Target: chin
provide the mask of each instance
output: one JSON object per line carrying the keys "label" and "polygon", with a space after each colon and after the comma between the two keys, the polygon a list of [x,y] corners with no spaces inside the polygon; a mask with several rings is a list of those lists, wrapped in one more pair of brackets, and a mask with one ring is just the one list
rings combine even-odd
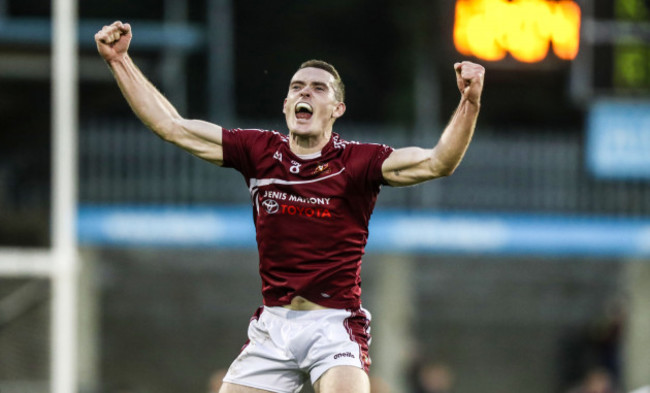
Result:
{"label": "chin", "polygon": [[311,125],[296,125],[291,129],[290,129],[293,134],[301,135],[305,136],[314,134],[316,133],[311,127]]}

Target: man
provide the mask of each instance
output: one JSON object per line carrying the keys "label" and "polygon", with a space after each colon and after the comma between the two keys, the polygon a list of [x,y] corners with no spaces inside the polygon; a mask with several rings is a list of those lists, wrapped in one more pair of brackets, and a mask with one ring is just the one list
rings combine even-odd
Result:
{"label": "man", "polygon": [[111,69],[125,98],[141,121],[162,138],[212,163],[237,169],[245,178],[251,194],[260,260],[264,304],[250,320],[248,341],[224,378],[222,393],[299,392],[308,376],[317,393],[369,392],[368,368],[370,363],[368,355],[370,314],[360,306],[360,268],[367,237],[368,222],[381,185],[408,186],[451,174],[459,164],[471,140],[479,111],[484,75],[484,67],[468,62],[454,64],[461,97],[460,104],[437,144],[431,149],[412,147],[394,150],[388,146],[345,141],[332,131],[334,122],[345,113],[344,86],[337,71],[330,64],[315,60],[305,62],[293,76],[283,108],[289,134],[258,130],[228,130],[209,122],[184,119],[137,68],[127,53],[132,34],[130,25],[116,22],[95,34],[98,50]]}

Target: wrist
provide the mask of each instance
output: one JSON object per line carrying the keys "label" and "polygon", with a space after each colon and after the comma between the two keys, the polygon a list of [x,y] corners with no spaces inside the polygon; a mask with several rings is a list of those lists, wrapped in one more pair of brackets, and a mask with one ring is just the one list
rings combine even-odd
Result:
{"label": "wrist", "polygon": [[126,53],[118,55],[105,59],[106,63],[111,67],[115,65],[123,64],[126,60],[128,57],[128,55],[129,54]]}
{"label": "wrist", "polygon": [[473,99],[468,97],[463,96],[461,100],[460,106],[470,106],[468,107],[473,108],[477,111],[480,110],[481,105],[480,100],[480,98]]}

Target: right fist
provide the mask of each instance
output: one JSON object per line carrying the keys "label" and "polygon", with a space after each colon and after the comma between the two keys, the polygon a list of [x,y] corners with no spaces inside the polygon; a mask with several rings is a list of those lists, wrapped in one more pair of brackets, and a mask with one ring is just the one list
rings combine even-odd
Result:
{"label": "right fist", "polygon": [[132,37],[131,27],[128,23],[124,25],[121,21],[117,21],[109,26],[104,26],[100,31],[95,34],[95,39],[99,53],[108,62],[121,58],[126,54]]}

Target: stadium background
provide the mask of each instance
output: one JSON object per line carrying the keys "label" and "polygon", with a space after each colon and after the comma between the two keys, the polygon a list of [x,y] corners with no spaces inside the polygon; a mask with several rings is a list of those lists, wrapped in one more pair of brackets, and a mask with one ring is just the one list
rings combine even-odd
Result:
{"label": "stadium background", "polygon": [[[245,340],[247,319],[261,302],[255,252],[247,210],[248,196],[240,175],[208,165],[159,141],[136,121],[95,49],[92,35],[102,26],[118,19],[132,23],[135,32],[131,53],[144,72],[186,116],[211,120],[227,127],[254,127],[284,130],[280,107],[290,78],[299,63],[308,58],[322,58],[338,66],[346,84],[348,111],[335,128],[346,138],[396,145],[433,145],[458,101],[452,64],[463,57],[453,47],[454,1],[191,1],[155,0],[102,2],[87,0],[79,3],[79,189],[82,272],[80,290],[80,392],[205,392],[211,373],[227,366]],[[462,165],[452,177],[409,189],[384,189],[380,196],[363,269],[364,305],[373,312],[373,376],[385,381],[396,392],[415,392],[416,369],[423,364],[445,364],[454,376],[454,392],[565,392],[581,383],[591,370],[604,370],[622,390],[650,384],[648,228],[650,170],[601,168],[591,160],[602,113],[622,122],[643,115],[650,82],[647,37],[633,29],[624,35],[583,41],[579,58],[572,62],[557,59],[551,52],[541,63],[523,64],[509,57],[497,62],[480,61],[488,70],[477,134]],[[27,249],[50,246],[51,95],[49,26],[51,3],[34,0],[1,0],[0,9],[0,245]],[[47,392],[49,375],[51,287],[46,279],[0,276],[0,392]],[[645,27],[650,9],[644,1],[579,1],[586,20],[620,21]],[[389,233],[414,226],[432,231],[432,236],[394,238]],[[642,126],[638,144],[632,154],[649,146]],[[620,59],[629,52],[637,55],[630,64]]]}

